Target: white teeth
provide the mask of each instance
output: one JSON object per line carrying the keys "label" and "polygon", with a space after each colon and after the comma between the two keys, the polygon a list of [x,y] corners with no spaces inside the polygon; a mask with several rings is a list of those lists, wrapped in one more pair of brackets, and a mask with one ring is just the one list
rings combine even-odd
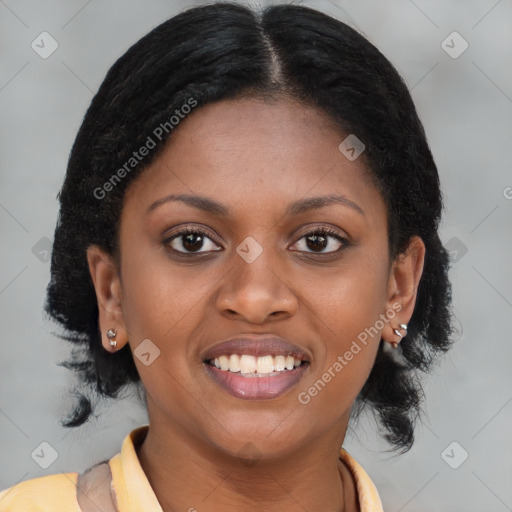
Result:
{"label": "white teeth", "polygon": [[226,371],[228,370],[230,365],[230,361],[228,357],[224,355],[219,357],[220,367],[221,370]]}
{"label": "white teeth", "polygon": [[257,373],[264,374],[270,373],[274,371],[274,361],[272,356],[268,355],[269,356],[259,357],[257,359]]}
{"label": "white teeth", "polygon": [[234,372],[240,372],[240,356],[236,354],[232,354],[230,357],[229,362],[229,371]]}
{"label": "white teeth", "polygon": [[215,367],[223,371],[229,371],[233,373],[250,374],[267,374],[289,370],[292,370],[301,366],[302,361],[289,355],[287,356],[280,355],[274,356],[269,355],[257,357],[246,354],[241,355],[234,354],[230,355],[222,355],[216,358],[212,361]]}
{"label": "white teeth", "polygon": [[250,355],[242,355],[240,359],[240,372],[243,373],[255,373],[257,365],[256,364],[256,359],[254,356]]}
{"label": "white teeth", "polygon": [[274,357],[275,371],[282,371],[286,369],[285,357],[281,355]]}

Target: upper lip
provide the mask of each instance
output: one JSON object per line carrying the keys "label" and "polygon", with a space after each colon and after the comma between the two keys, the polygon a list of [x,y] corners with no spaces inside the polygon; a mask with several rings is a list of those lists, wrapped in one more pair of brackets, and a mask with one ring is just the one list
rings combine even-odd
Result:
{"label": "upper lip", "polygon": [[281,355],[285,356],[289,355],[299,360],[306,361],[310,361],[309,352],[285,339],[273,334],[241,334],[220,342],[207,349],[203,354],[202,360],[209,361],[223,355],[239,354],[240,355],[252,355],[256,357],[270,355]]}

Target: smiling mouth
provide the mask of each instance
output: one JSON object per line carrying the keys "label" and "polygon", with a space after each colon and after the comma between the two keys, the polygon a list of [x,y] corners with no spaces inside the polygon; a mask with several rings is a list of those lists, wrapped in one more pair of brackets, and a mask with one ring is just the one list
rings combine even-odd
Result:
{"label": "smiling mouth", "polygon": [[237,398],[247,400],[265,400],[278,398],[296,386],[305,374],[310,365],[309,361],[298,359],[290,355],[271,355],[257,356],[246,354],[226,354],[204,361],[204,366],[210,376],[224,391]]}
{"label": "smiling mouth", "polygon": [[289,391],[308,373],[311,357],[308,350],[270,333],[265,334],[242,334],[219,343],[211,347],[202,354],[203,367],[211,380],[230,395],[246,400],[264,400],[278,398]]}
{"label": "smiling mouth", "polygon": [[233,354],[229,355],[225,354],[206,361],[205,362],[210,365],[221,371],[236,374],[245,377],[265,377],[274,376],[292,371],[308,364],[308,362],[290,355],[272,355],[256,356],[248,354]]}

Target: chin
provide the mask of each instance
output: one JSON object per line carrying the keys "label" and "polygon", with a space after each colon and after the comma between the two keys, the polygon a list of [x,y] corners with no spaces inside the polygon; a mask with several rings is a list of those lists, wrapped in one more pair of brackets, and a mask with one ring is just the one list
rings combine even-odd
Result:
{"label": "chin", "polygon": [[310,432],[301,424],[300,428],[295,424],[286,423],[286,415],[280,415],[278,419],[274,416],[273,421],[252,421],[246,417],[244,423],[240,424],[236,422],[225,422],[230,427],[228,431],[218,431],[209,438],[209,443],[224,454],[253,463],[259,460],[268,461],[291,455],[301,449],[309,440],[308,431],[313,438],[315,434]]}

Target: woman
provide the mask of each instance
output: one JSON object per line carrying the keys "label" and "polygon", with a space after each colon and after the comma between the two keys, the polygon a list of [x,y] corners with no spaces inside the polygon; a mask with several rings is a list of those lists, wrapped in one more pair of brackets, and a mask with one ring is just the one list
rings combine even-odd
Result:
{"label": "woman", "polygon": [[[436,167],[408,90],[392,65],[373,45],[347,25],[306,7],[277,4],[258,13],[240,5],[219,3],[187,10],[157,27],[130,48],[111,68],[88,110],[74,144],[60,196],[60,213],[55,235],[46,311],[67,330],[69,340],[80,348],[67,365],[78,372],[84,385],[100,396],[115,397],[124,386],[135,383],[144,391],[150,424],[135,429],[125,439],[118,454],[83,473],[51,475],[23,482],[0,493],[0,510],[80,510],[157,511],[279,510],[382,511],[379,493],[365,471],[342,447],[348,424],[366,405],[374,411],[391,446],[403,453],[412,447],[422,392],[416,373],[430,369],[436,355],[450,348],[448,258],[437,232],[442,206]],[[83,425],[92,412],[91,398],[85,391],[65,426]]]}

